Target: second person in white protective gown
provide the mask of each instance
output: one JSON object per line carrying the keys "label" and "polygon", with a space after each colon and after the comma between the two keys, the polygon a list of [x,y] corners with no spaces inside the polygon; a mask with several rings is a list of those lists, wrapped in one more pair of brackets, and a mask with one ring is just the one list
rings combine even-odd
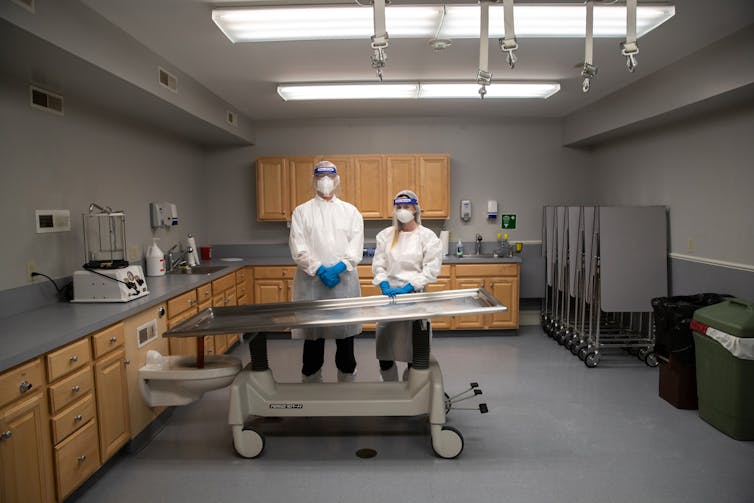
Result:
{"label": "second person in white protective gown", "polygon": [[[298,266],[294,277],[293,300],[298,301],[359,297],[361,293],[357,267],[363,256],[363,219],[356,207],[339,199],[336,195],[340,182],[336,166],[327,160],[315,164],[312,183],[315,197],[296,207],[292,215],[289,244],[292,257]],[[305,338],[302,359],[302,381],[307,382],[321,382],[326,339],[335,339],[336,345],[335,363],[338,370],[338,381],[353,381],[356,370],[353,338],[362,331],[361,323],[328,327],[301,328],[292,330],[292,338]]]}
{"label": "second person in white protective gown", "polygon": [[[374,284],[380,287],[383,294],[393,297],[397,295],[423,291],[427,285],[436,281],[440,271],[444,252],[440,240],[433,231],[421,225],[421,211],[417,195],[412,190],[402,190],[394,198],[394,210],[393,225],[379,232],[376,238],[376,248],[372,266]],[[395,361],[412,362],[412,321],[378,322],[376,332],[376,354],[379,361],[381,374],[384,381],[398,381],[398,374]]]}

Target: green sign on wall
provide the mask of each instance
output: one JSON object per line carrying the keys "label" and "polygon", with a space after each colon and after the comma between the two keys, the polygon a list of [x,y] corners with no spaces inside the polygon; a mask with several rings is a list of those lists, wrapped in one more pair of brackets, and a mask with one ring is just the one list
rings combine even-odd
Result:
{"label": "green sign on wall", "polygon": [[516,229],[516,214],[501,214],[501,229]]}

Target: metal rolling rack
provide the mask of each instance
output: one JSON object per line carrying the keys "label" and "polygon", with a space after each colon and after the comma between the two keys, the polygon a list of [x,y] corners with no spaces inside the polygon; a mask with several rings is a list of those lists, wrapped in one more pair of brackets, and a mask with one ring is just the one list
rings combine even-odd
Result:
{"label": "metal rolling rack", "polygon": [[650,298],[667,295],[667,268],[666,219],[664,207],[562,207],[545,207],[543,214],[543,252],[547,254],[545,296],[542,312],[542,321],[545,332],[580,358],[588,368],[596,367],[606,350],[621,349],[637,356],[649,366],[657,366],[657,360],[654,354],[654,330]]}

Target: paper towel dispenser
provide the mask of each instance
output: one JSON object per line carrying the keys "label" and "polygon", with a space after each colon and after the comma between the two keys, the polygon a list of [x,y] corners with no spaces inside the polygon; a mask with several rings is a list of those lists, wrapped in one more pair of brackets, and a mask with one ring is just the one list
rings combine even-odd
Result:
{"label": "paper towel dispenser", "polygon": [[150,205],[150,214],[151,226],[156,229],[161,227],[168,228],[178,225],[178,219],[177,208],[174,203],[166,202],[152,202]]}

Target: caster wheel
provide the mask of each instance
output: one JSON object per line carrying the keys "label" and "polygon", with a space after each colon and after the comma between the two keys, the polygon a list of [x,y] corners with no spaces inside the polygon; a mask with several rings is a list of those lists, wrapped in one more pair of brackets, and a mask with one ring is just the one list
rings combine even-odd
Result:
{"label": "caster wheel", "polygon": [[264,439],[260,434],[252,430],[242,430],[237,434],[234,432],[233,438],[235,451],[241,456],[245,458],[256,458],[262,453],[265,444]]}
{"label": "caster wheel", "polygon": [[432,448],[436,456],[446,459],[452,459],[457,457],[462,452],[464,445],[463,437],[457,429],[449,426],[443,426],[439,434],[432,437]]}
{"label": "caster wheel", "polygon": [[641,360],[641,361],[645,361],[645,360],[647,356],[650,352],[649,348],[641,348],[636,354],[637,358]]}
{"label": "caster wheel", "polygon": [[556,341],[560,346],[564,345],[566,337],[566,335],[562,330],[557,334]]}
{"label": "caster wheel", "polygon": [[580,360],[584,361],[588,353],[588,352],[587,348],[580,348],[577,354]]}
{"label": "caster wheel", "polygon": [[650,367],[656,367],[659,365],[659,361],[656,355],[653,351],[650,351],[646,356],[644,360],[645,364]]}
{"label": "caster wheel", "polygon": [[585,365],[589,368],[595,368],[599,364],[600,358],[598,354],[594,352],[589,352],[584,359],[584,361]]}
{"label": "caster wheel", "polygon": [[578,355],[579,351],[579,347],[577,343],[575,342],[573,342],[569,348],[571,352],[574,356]]}

